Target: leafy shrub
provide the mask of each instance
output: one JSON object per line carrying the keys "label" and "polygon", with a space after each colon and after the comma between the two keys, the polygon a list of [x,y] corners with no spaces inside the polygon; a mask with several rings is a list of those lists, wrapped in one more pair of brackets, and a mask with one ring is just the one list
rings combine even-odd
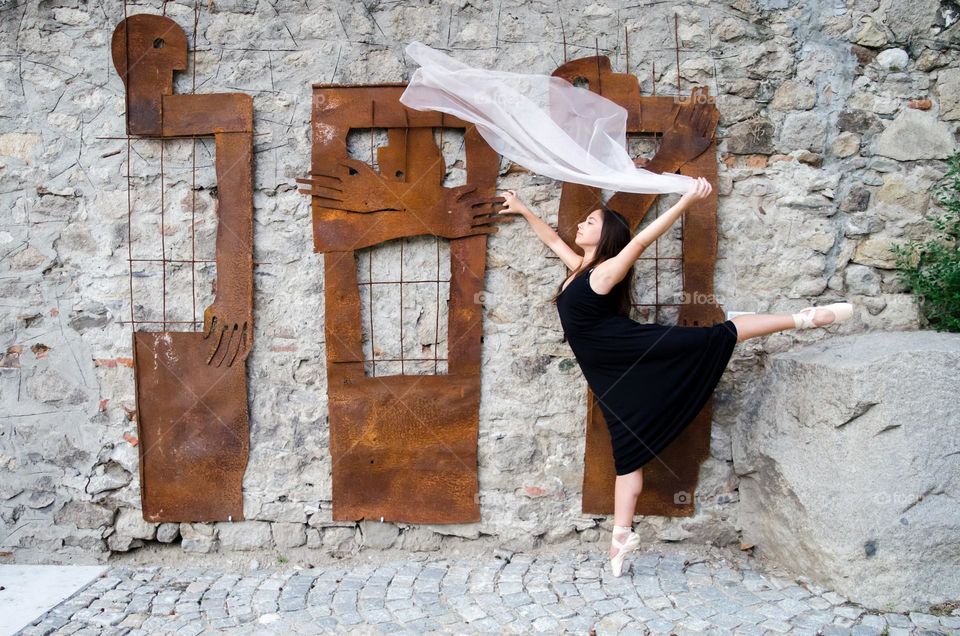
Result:
{"label": "leafy shrub", "polygon": [[938,216],[926,215],[936,233],[933,237],[921,242],[912,240],[906,243],[892,245],[891,249],[896,257],[896,268],[902,283],[914,294],[919,305],[921,317],[925,325],[940,331],[960,332],[960,153],[954,153],[948,159],[948,170],[943,178],[944,184],[936,191],[937,199],[946,211]]}

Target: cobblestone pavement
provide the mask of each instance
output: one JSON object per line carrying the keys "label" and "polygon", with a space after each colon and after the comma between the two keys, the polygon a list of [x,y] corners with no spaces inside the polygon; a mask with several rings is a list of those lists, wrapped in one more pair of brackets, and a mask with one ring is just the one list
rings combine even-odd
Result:
{"label": "cobblestone pavement", "polygon": [[793,580],[744,564],[658,552],[635,552],[622,578],[613,577],[601,552],[572,552],[546,555],[524,553],[440,558],[414,554],[369,564],[353,557],[315,567],[281,566],[234,573],[220,569],[125,565],[111,567],[104,575],[23,630],[21,634],[182,634],[219,633],[242,634],[395,633],[513,633],[642,634],[792,634],[855,635],[960,634],[960,609],[942,617],[919,612],[899,613],[868,610],[803,579]]}

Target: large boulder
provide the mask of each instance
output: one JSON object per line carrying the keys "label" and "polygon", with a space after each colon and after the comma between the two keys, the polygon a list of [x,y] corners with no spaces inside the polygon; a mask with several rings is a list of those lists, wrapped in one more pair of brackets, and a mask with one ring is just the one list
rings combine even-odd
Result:
{"label": "large boulder", "polygon": [[960,599],[960,540],[960,405],[955,396],[960,383],[960,334],[900,330],[830,338],[799,351],[775,355],[757,385],[755,406],[738,416],[733,439],[734,468],[740,479],[741,525],[744,542],[755,544],[757,552],[815,580],[862,604],[876,608],[890,605],[900,611]]}

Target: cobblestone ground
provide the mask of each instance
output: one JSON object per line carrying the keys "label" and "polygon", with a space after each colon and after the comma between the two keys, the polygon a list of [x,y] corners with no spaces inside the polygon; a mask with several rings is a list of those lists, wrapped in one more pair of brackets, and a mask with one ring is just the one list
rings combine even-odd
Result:
{"label": "cobblestone ground", "polygon": [[23,630],[21,634],[196,634],[213,632],[237,634],[398,633],[467,633],[688,634],[934,635],[960,633],[960,609],[944,617],[915,612],[899,613],[867,610],[828,590],[759,570],[752,565],[654,552],[633,553],[630,569],[619,579],[612,576],[602,553],[574,552],[550,555],[516,554],[437,558],[415,555],[368,564],[354,557],[315,567],[286,566],[235,572],[199,567],[195,568],[125,565],[111,567],[106,574]]}

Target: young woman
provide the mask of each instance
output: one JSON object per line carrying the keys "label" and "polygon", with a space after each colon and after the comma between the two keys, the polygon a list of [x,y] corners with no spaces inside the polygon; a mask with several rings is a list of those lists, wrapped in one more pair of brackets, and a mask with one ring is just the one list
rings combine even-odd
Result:
{"label": "young woman", "polygon": [[616,471],[614,525],[609,555],[614,576],[621,576],[625,555],[639,546],[640,538],[632,529],[636,502],[643,485],[642,466],[652,460],[689,425],[713,393],[738,342],[784,330],[825,326],[851,318],[853,312],[850,303],[836,303],[820,307],[808,307],[795,314],[743,314],[710,327],[690,327],[640,323],[629,318],[634,261],[695,201],[709,196],[712,187],[705,178],[698,178],[694,187],[666,212],[632,237],[626,218],[604,205],[590,212],[578,226],[575,242],[584,252],[581,257],[510,190],[505,194],[501,213],[520,214],[531,224],[538,238],[554,251],[573,274],[561,283],[554,297],[565,336],[601,409],[610,432]]}

